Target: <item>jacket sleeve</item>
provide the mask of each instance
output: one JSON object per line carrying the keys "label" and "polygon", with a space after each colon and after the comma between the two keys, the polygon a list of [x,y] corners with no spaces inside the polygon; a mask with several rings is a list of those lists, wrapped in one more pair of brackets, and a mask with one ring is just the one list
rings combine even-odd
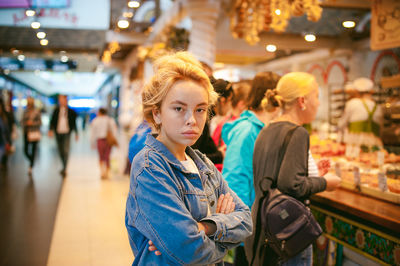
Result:
{"label": "jacket sleeve", "polygon": [[57,118],[58,114],[58,108],[56,108],[53,112],[51,117],[49,126],[49,130],[51,130],[55,132],[56,130],[57,123],[58,117]]}
{"label": "jacket sleeve", "polygon": [[74,110],[70,109],[69,108],[71,115],[71,126],[72,124],[71,129],[71,131],[75,131],[75,134],[79,134],[78,133],[76,122],[77,118],[77,114]]}
{"label": "jacket sleeve", "polygon": [[293,197],[299,199],[303,199],[307,198],[313,194],[323,191],[326,187],[326,180],[321,177],[309,177],[307,172],[309,141],[309,137],[306,129],[299,127],[294,133],[287,147],[287,149],[282,162],[277,181],[277,186],[280,191]]}
{"label": "jacket sleeve", "polygon": [[230,193],[233,198],[235,205],[235,209],[232,213],[226,214],[215,213],[203,219],[202,221],[206,221],[209,220],[214,222],[217,226],[217,230],[210,238],[227,249],[230,249],[240,244],[246,238],[251,235],[253,229],[250,210],[236,194],[235,192],[230,189],[226,181],[222,177],[218,170],[214,166],[215,170],[214,173],[220,176],[220,188],[219,195],[224,194]]}
{"label": "jacket sleeve", "polygon": [[191,215],[187,209],[180,195],[178,187],[171,178],[167,170],[163,168],[161,164],[157,163],[157,165],[148,165],[136,178],[136,182],[134,192],[130,192],[136,200],[138,210],[138,214],[135,220],[135,227],[147,238],[152,241],[157,248],[162,254],[161,256],[167,256],[172,265],[181,265],[194,264],[205,265],[215,263],[219,261],[224,257],[226,250],[207,237],[203,231],[199,232],[197,222]]}
{"label": "jacket sleeve", "polygon": [[223,168],[223,177],[228,182],[229,186],[247,206],[251,207],[255,197],[255,193],[253,183],[253,168],[252,164],[253,156],[254,144],[257,136],[254,136],[251,131],[242,128],[243,130],[238,131],[235,137],[235,142],[228,145]]}

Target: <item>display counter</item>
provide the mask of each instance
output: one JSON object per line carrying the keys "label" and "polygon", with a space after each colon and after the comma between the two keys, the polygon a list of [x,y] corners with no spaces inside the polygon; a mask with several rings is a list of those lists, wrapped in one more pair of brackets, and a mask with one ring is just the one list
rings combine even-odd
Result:
{"label": "display counter", "polygon": [[340,188],[332,192],[325,192],[319,193],[311,197],[311,208],[317,220],[323,229],[325,236],[339,244],[347,247],[383,265],[400,265],[400,205],[363,195],[356,192]]}

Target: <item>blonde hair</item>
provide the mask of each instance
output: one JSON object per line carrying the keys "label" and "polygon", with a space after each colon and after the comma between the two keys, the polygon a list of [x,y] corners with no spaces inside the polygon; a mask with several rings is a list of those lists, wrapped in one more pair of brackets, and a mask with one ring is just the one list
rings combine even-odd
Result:
{"label": "blonde hair", "polygon": [[311,93],[314,88],[313,84],[317,84],[314,76],[308,73],[304,72],[292,72],[283,76],[279,81],[275,90],[271,90],[267,91],[263,100],[262,103],[263,108],[267,110],[278,107],[284,108],[291,105],[298,97],[303,97]]}
{"label": "blonde hair", "polygon": [[142,102],[144,119],[154,126],[157,131],[160,129],[160,125],[156,124],[153,117],[153,110],[156,109],[160,110],[163,101],[173,85],[179,81],[191,81],[196,83],[205,88],[208,93],[209,109],[215,103],[218,97],[217,93],[214,90],[207,75],[204,71],[200,62],[191,54],[187,52],[177,52],[177,53],[165,55],[157,59],[154,63],[154,75],[145,86],[142,93]]}

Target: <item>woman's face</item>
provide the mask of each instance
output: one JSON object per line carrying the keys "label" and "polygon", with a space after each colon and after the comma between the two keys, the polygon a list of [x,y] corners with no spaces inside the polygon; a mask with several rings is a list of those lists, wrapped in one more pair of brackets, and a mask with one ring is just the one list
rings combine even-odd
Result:
{"label": "woman's face", "polygon": [[202,133],[207,118],[208,102],[208,93],[206,89],[197,83],[190,81],[179,81],[173,85],[162,102],[160,110],[153,110],[153,117],[155,122],[161,125],[158,140],[168,147],[172,153],[177,150],[181,151],[195,143]]}
{"label": "woman's face", "polygon": [[320,104],[319,97],[319,93],[318,84],[314,81],[312,85],[313,87],[312,91],[305,97],[305,105],[306,109],[304,111],[304,123],[308,123],[312,122],[315,118]]}

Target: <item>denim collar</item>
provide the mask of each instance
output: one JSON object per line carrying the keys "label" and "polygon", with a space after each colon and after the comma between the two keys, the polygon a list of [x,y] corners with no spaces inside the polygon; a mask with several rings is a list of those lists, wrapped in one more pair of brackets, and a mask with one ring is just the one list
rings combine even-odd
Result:
{"label": "denim collar", "polygon": [[[148,134],[146,139],[145,144],[155,151],[163,156],[170,165],[189,175],[194,173],[187,171],[182,164],[170,151],[162,142],[158,141],[155,137],[150,134]],[[208,175],[212,173],[209,166],[205,163],[206,161],[205,155],[197,150],[193,150],[192,148],[188,146],[185,151],[190,158],[194,161],[200,173],[203,174]]]}

